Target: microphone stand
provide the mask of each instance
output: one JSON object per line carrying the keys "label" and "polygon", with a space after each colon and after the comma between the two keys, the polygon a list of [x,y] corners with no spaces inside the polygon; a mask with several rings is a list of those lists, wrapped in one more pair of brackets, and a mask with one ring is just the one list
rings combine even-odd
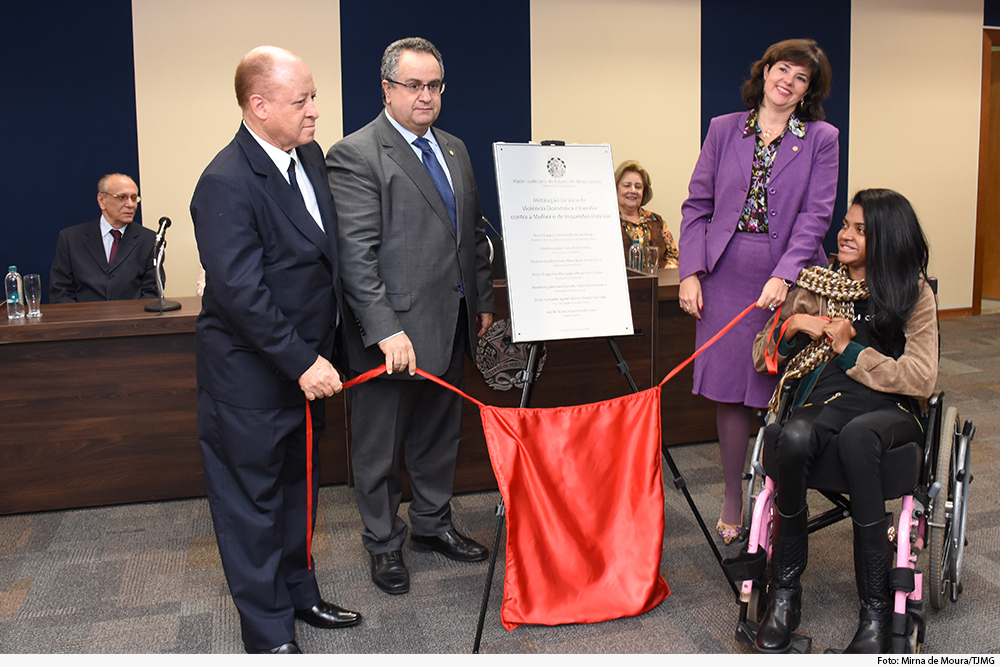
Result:
{"label": "microphone stand", "polygon": [[159,296],[158,301],[154,301],[146,304],[144,310],[148,312],[157,312],[157,316],[161,316],[163,312],[177,310],[181,308],[181,303],[174,301],[168,301],[164,300],[164,292],[161,269],[166,243],[165,238],[160,245],[154,257],[154,267],[156,278],[157,289]]}

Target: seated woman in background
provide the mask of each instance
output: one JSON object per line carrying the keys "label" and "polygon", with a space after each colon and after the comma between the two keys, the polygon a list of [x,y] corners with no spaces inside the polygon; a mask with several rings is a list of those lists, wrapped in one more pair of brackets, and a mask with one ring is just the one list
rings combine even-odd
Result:
{"label": "seated woman in background", "polygon": [[[761,652],[786,652],[801,616],[801,575],[807,564],[806,480],[812,463],[837,434],[838,457],[848,484],[853,523],[856,584],[861,603],[859,626],[846,653],[886,653],[890,646],[892,605],[888,579],[895,553],[887,535],[893,516],[886,513],[881,483],[881,456],[891,445],[924,440],[919,417],[935,387],[938,369],[938,340],[935,297],[927,280],[928,246],[916,215],[908,200],[892,190],[874,189],[856,193],[838,236],[838,261],[830,268],[804,268],[783,307],[755,339],[753,354],[757,370],[765,373],[767,354],[781,363],[794,354],[785,367],[784,378],[801,377],[793,402],[791,416],[783,425],[776,441],[776,494],[771,561],[771,599],[755,640]],[[771,405],[778,402],[781,382]]]}
{"label": "seated woman in background", "polygon": [[659,215],[642,209],[652,198],[651,182],[648,172],[635,161],[625,161],[617,168],[615,174],[623,241],[626,257],[634,239],[639,239],[644,247],[656,247],[658,251],[658,268],[676,268],[678,264],[678,249],[670,232]]}

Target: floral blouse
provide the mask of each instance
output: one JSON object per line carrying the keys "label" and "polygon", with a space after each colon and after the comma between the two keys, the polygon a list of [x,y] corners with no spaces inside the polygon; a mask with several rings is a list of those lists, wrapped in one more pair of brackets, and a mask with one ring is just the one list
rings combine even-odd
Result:
{"label": "floral blouse", "polygon": [[632,222],[620,215],[621,225],[626,258],[633,239],[639,239],[643,246],[655,245],[659,251],[659,259],[658,264],[660,268],[677,268],[679,255],[677,246],[669,229],[665,226],[661,217],[655,213],[648,212],[641,208],[639,210],[640,219],[638,223]]}
{"label": "floral blouse", "polygon": [[[737,226],[737,231],[753,233],[768,233],[767,205],[767,186],[770,179],[771,170],[784,135],[778,136],[769,145],[765,145],[758,124],[758,111],[754,110],[749,115],[743,131],[743,138],[756,134],[756,142],[751,172],[751,183],[746,202]],[[805,136],[805,124],[792,113],[788,121],[788,131],[801,138]]]}

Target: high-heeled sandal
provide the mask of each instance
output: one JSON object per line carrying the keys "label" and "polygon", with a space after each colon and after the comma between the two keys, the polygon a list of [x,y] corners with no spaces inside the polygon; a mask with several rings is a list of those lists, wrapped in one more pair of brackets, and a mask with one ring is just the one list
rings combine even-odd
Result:
{"label": "high-heeled sandal", "polygon": [[741,526],[737,525],[732,525],[724,523],[720,518],[717,524],[716,529],[718,534],[722,539],[725,545],[728,545],[740,537],[741,532]]}

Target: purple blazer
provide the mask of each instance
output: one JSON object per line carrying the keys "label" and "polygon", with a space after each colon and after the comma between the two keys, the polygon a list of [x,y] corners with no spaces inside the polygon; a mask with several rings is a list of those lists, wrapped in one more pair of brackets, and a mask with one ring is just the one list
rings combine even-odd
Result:
{"label": "purple blazer", "polygon": [[[768,202],[770,250],[773,267],[772,276],[794,281],[803,267],[828,264],[822,244],[831,223],[837,188],[839,155],[838,130],[825,121],[805,122],[805,138],[800,138],[789,132],[782,139],[768,184]],[[755,143],[755,136],[743,137],[743,130],[750,111],[744,111],[714,118],[690,181],[688,197],[683,204],[679,241],[679,266],[681,279],[694,274],[702,275],[712,272],[734,233],[748,195]]]}

